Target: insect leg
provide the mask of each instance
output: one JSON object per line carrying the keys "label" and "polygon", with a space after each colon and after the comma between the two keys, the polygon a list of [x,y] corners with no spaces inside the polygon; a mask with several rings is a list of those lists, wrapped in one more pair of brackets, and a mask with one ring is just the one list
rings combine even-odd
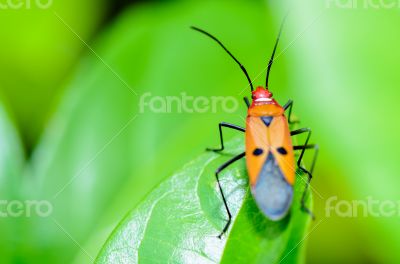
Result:
{"label": "insect leg", "polygon": [[[315,144],[309,144],[311,145],[301,146],[294,146],[293,149],[296,150],[300,150],[307,149],[305,150],[312,149],[314,150],[314,155],[311,166],[310,171],[311,175],[312,174],[315,166],[319,150],[319,145]],[[301,161],[302,160],[298,161],[301,162]]]}
{"label": "insect leg", "polygon": [[242,153],[236,156],[222,165],[216,170],[215,174],[218,185],[224,204],[225,207],[228,215],[228,220],[224,228],[218,238],[221,238],[224,233],[226,232],[230,225],[232,216],[231,214],[228,206],[219,180],[219,173],[230,165],[239,160],[245,156],[245,152]]}
{"label": "insect leg", "polygon": [[[309,140],[311,136],[311,132],[312,132],[310,128],[301,128],[303,129],[296,130],[291,132],[291,136],[296,135],[304,133],[308,133],[306,140],[303,146],[296,146],[295,145],[294,150],[301,150],[301,153],[299,158],[297,162],[298,168],[308,176],[304,192],[303,193],[301,200],[301,208],[306,212],[313,218],[311,219],[315,219],[314,215],[310,209],[306,207],[305,202],[306,194],[308,190],[310,183],[312,179],[312,174],[317,156],[319,150],[318,145],[308,145]],[[315,150],[314,155],[312,166],[310,171],[303,167],[301,163],[304,156],[306,149],[313,149]]]}
{"label": "insect leg", "polygon": [[319,146],[314,144],[309,145],[299,146],[294,146],[294,150],[300,150],[304,151],[308,149],[313,149],[314,151],[314,156],[312,162],[311,167],[309,171],[302,166],[301,165],[301,161],[302,161],[299,157],[298,163],[297,163],[300,169],[308,175],[308,179],[306,183],[306,186],[301,199],[301,205],[303,210],[304,210],[311,215],[314,220],[316,218],[315,217],[311,211],[305,206],[305,203],[306,193],[309,187],[311,179],[312,179],[313,172],[317,158],[319,150]]}
{"label": "insect leg", "polygon": [[287,108],[288,110],[289,108],[288,119],[289,124],[299,123],[299,121],[293,121],[291,120],[292,108],[294,103],[293,100],[289,100],[283,107],[286,112]]}
{"label": "insect leg", "polygon": [[245,132],[245,129],[239,126],[238,126],[231,124],[223,122],[219,124],[219,129],[220,137],[221,147],[217,149],[208,148],[205,150],[210,151],[219,152],[223,150],[224,150],[224,144],[223,137],[222,128],[225,127],[240,131]]}
{"label": "insect leg", "polygon": [[243,98],[248,109],[249,107],[250,109],[250,103],[248,97],[245,97]]}

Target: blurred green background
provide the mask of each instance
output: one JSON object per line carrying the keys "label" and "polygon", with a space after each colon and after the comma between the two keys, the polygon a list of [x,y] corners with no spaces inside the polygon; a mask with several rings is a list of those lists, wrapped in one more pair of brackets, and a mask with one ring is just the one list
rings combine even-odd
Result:
{"label": "blurred green background", "polygon": [[[235,64],[211,41],[189,30],[189,26],[196,25],[213,33],[221,39],[246,67],[257,85],[263,85],[267,63],[282,18],[287,10],[291,10],[272,72],[270,87],[278,101],[283,104],[290,98],[295,101],[294,112],[304,125],[313,129],[313,141],[319,143],[321,150],[312,186],[323,198],[314,195],[315,213],[322,223],[311,226],[309,234],[302,243],[307,244],[307,263],[398,263],[400,238],[399,207],[393,215],[344,217],[334,213],[328,218],[325,203],[331,196],[346,201],[366,201],[371,197],[381,202],[387,201],[397,203],[400,199],[397,150],[400,145],[397,136],[400,126],[397,121],[397,106],[400,99],[398,65],[400,60],[399,5],[373,5],[366,1],[359,1],[350,7],[346,1],[184,1],[99,1],[53,0],[46,9],[31,1],[30,7],[4,8],[10,1],[0,1],[0,28],[0,189],[2,200],[49,200],[54,208],[51,217],[0,218],[0,255],[3,263],[91,263],[106,239],[124,215],[162,180],[204,151],[204,147],[217,142],[217,122],[224,121],[244,126],[245,108],[240,99],[249,93],[246,80]],[[154,96],[179,96],[183,92],[191,96],[235,96],[240,105],[233,114],[226,111],[199,113],[156,113],[147,109],[141,114],[139,105],[140,99],[148,91]]]}

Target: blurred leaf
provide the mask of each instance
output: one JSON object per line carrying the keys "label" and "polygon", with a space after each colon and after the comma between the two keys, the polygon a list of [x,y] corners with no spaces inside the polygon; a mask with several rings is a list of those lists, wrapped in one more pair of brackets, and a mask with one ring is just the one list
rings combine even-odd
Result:
{"label": "blurred leaf", "polygon": [[[255,204],[249,190],[244,158],[221,173],[221,183],[225,192],[228,204],[233,216],[232,231],[226,234],[222,240],[217,237],[226,223],[226,212],[221,199],[215,178],[215,169],[233,155],[208,153],[194,160],[159,186],[123,220],[111,236],[98,256],[97,263],[116,263],[127,262],[131,263],[148,262],[155,262],[159,260],[167,260],[172,263],[218,263],[222,259],[222,263],[233,263],[242,260],[247,263],[277,263],[282,260],[291,263],[298,263],[304,260],[303,245],[299,245],[306,231],[310,219],[309,215],[300,210],[300,198],[305,186],[300,175],[296,180],[295,196],[291,212],[287,217],[278,222],[273,222],[265,218]],[[243,140],[236,139],[226,145],[231,154],[243,152]]]}
{"label": "blurred leaf", "polygon": [[49,116],[50,111],[60,90],[65,87],[60,84],[66,79],[71,68],[76,62],[80,54],[86,47],[82,39],[90,44],[90,39],[100,23],[104,15],[105,1],[90,0],[86,1],[71,0],[43,1],[21,1],[15,2],[1,0],[0,37],[1,42],[0,57],[0,83],[1,91],[11,106],[11,111],[15,113],[16,120],[24,140],[30,148],[35,144]]}
{"label": "blurred leaf", "polygon": [[[370,2],[354,1],[354,5],[345,7],[337,1],[299,1],[292,19],[299,22],[295,25],[297,33],[306,30],[295,46],[297,51],[288,65],[294,77],[290,79],[296,101],[296,110],[301,109],[303,122],[314,129],[313,139],[321,145],[321,153],[313,186],[326,198],[320,202],[321,214],[326,216],[327,200],[332,197],[338,197],[334,213],[328,219],[324,228],[319,229],[312,238],[312,243],[309,252],[309,261],[316,263],[325,262],[327,255],[332,263],[399,263],[400,253],[397,249],[400,242],[399,216],[398,209],[392,211],[384,207],[385,203],[394,203],[396,208],[400,197],[398,188],[400,184],[398,154],[400,143],[398,136],[400,125],[397,121],[398,103],[400,99],[400,91],[397,87],[400,82],[398,71],[400,35],[395,25],[400,24],[399,7],[387,7],[382,3],[375,5]],[[350,206],[352,217],[343,217],[341,203]],[[332,248],[338,249],[339,244],[341,254],[332,254]],[[356,204],[366,203],[369,208],[365,210]],[[369,198],[378,202],[379,206],[367,202]],[[379,212],[378,217],[373,213]]]}
{"label": "blurred leaf", "polygon": [[22,239],[20,229],[18,228],[19,220],[17,217],[13,217],[8,214],[6,208],[10,201],[18,200],[20,191],[21,179],[25,159],[20,140],[13,123],[11,121],[2,103],[0,103],[0,199],[2,203],[0,207],[1,214],[0,219],[0,231],[1,235],[0,244],[0,254],[3,263],[10,263],[17,260],[18,256],[16,253],[19,243]]}
{"label": "blurred leaf", "polygon": [[20,191],[21,178],[24,166],[25,159],[23,151],[18,133],[15,128],[14,123],[10,119],[3,105],[0,103],[0,174],[0,193],[4,196],[16,196]]}

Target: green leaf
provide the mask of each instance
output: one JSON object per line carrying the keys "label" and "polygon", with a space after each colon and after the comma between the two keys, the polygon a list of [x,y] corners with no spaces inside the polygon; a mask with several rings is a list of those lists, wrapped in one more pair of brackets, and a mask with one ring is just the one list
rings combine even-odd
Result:
{"label": "green leaf", "polygon": [[122,221],[110,237],[101,251],[97,259],[97,263],[152,263],[162,260],[175,263],[231,263],[242,260],[248,263],[276,263],[282,260],[287,260],[291,263],[297,263],[303,260],[303,245],[299,244],[307,229],[310,219],[309,215],[300,210],[300,203],[299,199],[304,189],[302,174],[298,176],[295,187],[295,197],[290,214],[278,223],[266,219],[256,206],[248,188],[248,182],[244,159],[229,167],[221,173],[221,182],[231,211],[233,215],[232,229],[221,240],[217,236],[225,225],[227,216],[218,189],[214,172],[216,168],[233,155],[243,151],[243,140],[238,138],[226,144],[230,154],[206,153],[194,160],[161,184],[152,192]]}

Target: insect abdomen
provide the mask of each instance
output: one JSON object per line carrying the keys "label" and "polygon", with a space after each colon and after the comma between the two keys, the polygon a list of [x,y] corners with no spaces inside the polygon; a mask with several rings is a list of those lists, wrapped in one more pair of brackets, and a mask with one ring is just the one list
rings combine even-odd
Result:
{"label": "insect abdomen", "polygon": [[258,206],[265,215],[272,220],[280,220],[286,215],[291,205],[293,196],[293,187],[286,180],[283,175],[281,170],[277,164],[274,155],[270,152],[261,170],[256,183],[251,189],[256,202]]}

